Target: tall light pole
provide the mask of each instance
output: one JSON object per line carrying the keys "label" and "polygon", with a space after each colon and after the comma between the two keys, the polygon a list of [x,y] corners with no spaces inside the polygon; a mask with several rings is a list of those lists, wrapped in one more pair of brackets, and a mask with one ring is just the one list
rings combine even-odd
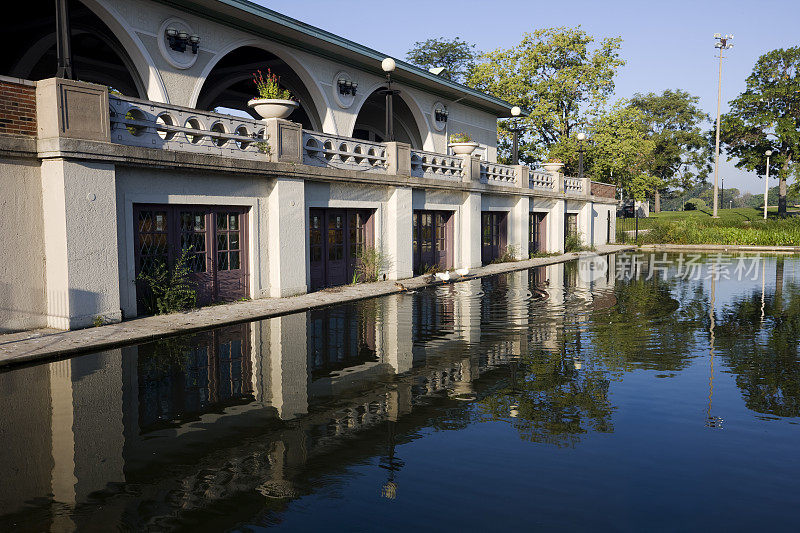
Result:
{"label": "tall light pole", "polygon": [[719,162],[720,142],[721,88],[721,80],[723,51],[733,47],[733,43],[729,42],[733,39],[733,35],[725,35],[724,37],[719,33],[715,33],[714,37],[717,41],[715,44],[715,48],[719,49],[719,64],[718,87],[718,99],[717,110],[716,133],[715,166],[713,194],[713,209],[712,218],[718,218],[718,180]]}
{"label": "tall light pole", "polygon": [[766,150],[765,153],[767,159],[766,162],[766,173],[765,182],[764,205],[764,220],[768,219],[767,218],[767,207],[768,189],[769,169],[770,161],[770,157],[773,153],[772,150]]}
{"label": "tall light pole", "polygon": [[518,123],[518,118],[521,113],[521,108],[517,106],[513,106],[511,110],[511,114],[514,118],[513,124],[511,130],[513,133],[512,158],[512,165],[519,165],[519,134],[521,130]]}
{"label": "tall light pole", "polygon": [[582,132],[577,134],[577,139],[579,143],[579,147],[578,152],[579,152],[578,173],[578,178],[583,178],[584,170],[584,142],[586,138],[586,134]]}
{"label": "tall light pole", "polygon": [[391,73],[396,69],[396,61],[392,58],[385,58],[381,64],[382,70],[386,73],[387,81],[387,86],[386,90],[382,91],[385,95],[386,101],[386,129],[385,133],[386,137],[385,142],[394,142],[393,115],[393,96],[400,92],[391,88]]}

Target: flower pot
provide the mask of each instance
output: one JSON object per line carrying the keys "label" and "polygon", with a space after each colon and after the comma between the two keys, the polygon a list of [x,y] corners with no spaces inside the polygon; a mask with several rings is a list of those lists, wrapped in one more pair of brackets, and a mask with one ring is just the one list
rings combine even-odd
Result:
{"label": "flower pot", "polygon": [[276,99],[271,99],[257,98],[249,101],[248,106],[252,107],[263,119],[278,118],[286,118],[299,106],[298,102],[292,100]]}
{"label": "flower pot", "polygon": [[449,146],[452,150],[454,154],[459,155],[469,155],[473,153],[475,149],[479,146],[477,142],[456,142],[454,143],[449,143]]}
{"label": "flower pot", "polygon": [[545,170],[551,173],[555,173],[559,171],[564,165],[563,163],[559,162],[547,162],[542,165]]}

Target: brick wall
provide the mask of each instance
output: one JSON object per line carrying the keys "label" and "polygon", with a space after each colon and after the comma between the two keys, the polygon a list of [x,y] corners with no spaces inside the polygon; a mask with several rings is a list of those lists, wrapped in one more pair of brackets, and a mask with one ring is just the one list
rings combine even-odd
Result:
{"label": "brick wall", "polygon": [[614,185],[591,181],[591,195],[600,197],[609,198],[615,198],[616,194],[616,189]]}
{"label": "brick wall", "polygon": [[28,135],[35,136],[37,132],[35,86],[3,80],[0,80],[0,133]]}

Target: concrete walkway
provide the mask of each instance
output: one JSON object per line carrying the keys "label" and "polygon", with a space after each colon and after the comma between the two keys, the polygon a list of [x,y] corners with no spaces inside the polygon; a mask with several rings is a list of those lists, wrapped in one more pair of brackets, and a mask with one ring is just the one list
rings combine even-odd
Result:
{"label": "concrete walkway", "polygon": [[652,251],[663,252],[681,252],[704,253],[716,253],[720,252],[737,253],[784,253],[793,254],[800,253],[800,247],[796,246],[768,246],[746,245],[725,245],[707,244],[687,245],[665,244],[639,245],[639,251],[652,252]]}
{"label": "concrete walkway", "polygon": [[[234,323],[267,318],[352,301],[401,292],[394,280],[380,282],[343,286],[287,298],[268,298],[209,306],[181,313],[138,318],[114,324],[74,331],[42,330],[0,335],[0,367],[50,359],[59,359],[78,354],[92,352],[127,344],[138,343],[165,337]],[[570,253],[560,255],[506,263],[494,264],[472,270],[463,280],[558,263],[576,259],[581,254]],[[428,283],[428,276],[420,276],[400,281],[405,288],[414,289],[443,282]],[[628,245],[606,245],[597,248],[596,253],[604,255],[634,248]]]}

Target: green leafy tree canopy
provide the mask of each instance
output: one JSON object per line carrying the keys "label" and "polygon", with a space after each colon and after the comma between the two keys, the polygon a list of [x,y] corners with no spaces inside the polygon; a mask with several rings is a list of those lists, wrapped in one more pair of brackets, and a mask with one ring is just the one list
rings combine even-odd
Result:
{"label": "green leafy tree canopy", "polygon": [[798,72],[800,65],[800,46],[770,51],[757,60],[752,72],[746,80],[746,90],[730,102],[730,111],[721,118],[721,140],[724,144],[729,158],[737,158],[736,166],[763,175],[766,171],[766,160],[765,151],[772,150],[770,174],[779,176],[780,182],[779,213],[786,214],[786,182],[790,176],[797,177],[800,173],[797,161],[800,150],[800,78]]}
{"label": "green leafy tree canopy", "polygon": [[708,162],[709,150],[701,125],[707,121],[708,117],[697,105],[699,98],[681,90],[665,90],[661,94],[651,93],[643,94],[637,93],[631,99],[629,105],[643,113],[650,138],[654,141],[654,147],[649,174],[660,178],[662,187],[680,187],[688,191],[696,182],[705,180],[710,170]]}
{"label": "green leafy tree canopy", "polygon": [[410,63],[426,69],[441,67],[445,69],[440,76],[450,80],[462,83],[469,74],[474,66],[478,54],[474,45],[457,37],[453,39],[437,38],[416,42],[414,46],[407,54],[407,59]]}
{"label": "green leafy tree canopy", "polygon": [[[483,54],[467,80],[467,85],[503,99],[528,111],[529,115],[524,118],[525,133],[521,139],[520,160],[531,163],[544,159],[552,146],[587,125],[600,111],[614,90],[614,75],[625,62],[620,57],[621,37],[605,38],[595,45],[595,38],[579,27],[547,28],[524,34],[520,44],[508,49],[499,49]],[[508,160],[510,142],[509,121],[502,121],[498,131],[501,160]]]}

